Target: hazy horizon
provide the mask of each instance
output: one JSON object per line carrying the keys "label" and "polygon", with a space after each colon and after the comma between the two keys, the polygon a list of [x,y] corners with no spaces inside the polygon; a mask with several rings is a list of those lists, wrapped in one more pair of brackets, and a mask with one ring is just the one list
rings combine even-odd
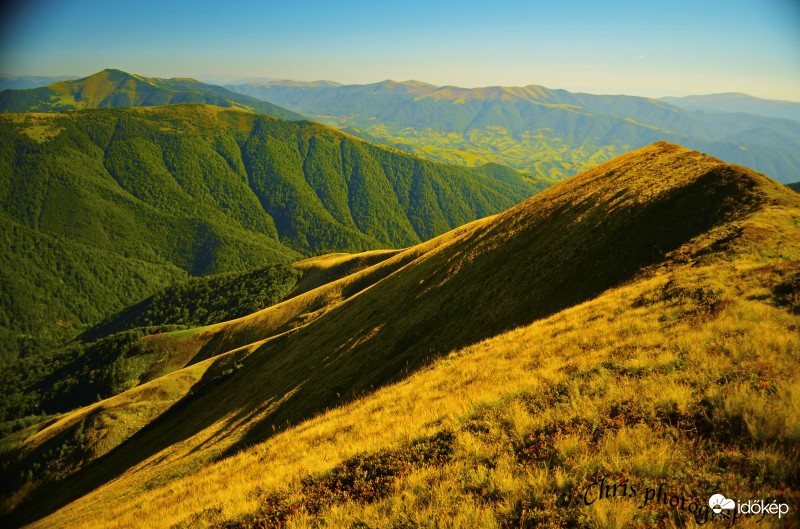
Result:
{"label": "hazy horizon", "polygon": [[334,4],[315,0],[292,4],[244,1],[224,10],[212,2],[119,2],[110,4],[92,0],[36,0],[4,7],[0,71],[13,76],[86,76],[108,67],[152,77],[191,77],[217,84],[258,77],[304,81],[329,80],[344,84],[369,84],[388,79],[465,87],[538,85],[577,92],[655,97],[737,92],[768,99],[800,101],[800,6],[788,0],[702,2],[677,1],[666,7],[623,1],[600,5],[569,1],[556,4],[508,1],[487,6],[477,2],[389,2],[378,5],[357,1]]}
{"label": "hazy horizon", "polygon": [[[308,83],[319,82],[332,82],[342,85],[359,85],[364,86],[389,81],[400,83],[413,82],[420,82],[428,84],[434,84],[421,79],[384,79],[361,83],[343,83],[333,79],[323,79],[319,78],[303,79],[273,78],[265,76],[253,76],[241,77],[229,76],[222,78],[212,75],[199,74],[193,75],[162,77],[144,74],[140,72],[130,71],[128,73],[156,78],[191,78],[206,84],[222,86],[243,83],[294,82]],[[597,95],[620,95],[635,96],[656,99],[667,97],[699,96],[737,94],[754,97],[761,99],[796,103],[800,103],[800,98],[796,99],[763,98],[742,92],[724,92],[702,93],[678,91],[656,95],[641,93],[627,93],[596,90],[590,87],[570,87],[537,85],[537,83],[529,83],[525,85],[477,85],[473,86],[457,85],[434,85],[444,87],[449,86],[466,89],[485,88],[500,86],[506,88],[523,87],[533,85],[555,90],[563,89],[573,93],[585,93]],[[87,77],[105,69],[118,69],[120,68],[107,67],[85,75],[69,75],[53,76],[45,74],[28,74],[17,76],[10,76],[4,72],[0,72],[0,77],[22,78],[27,77],[61,77],[65,80],[75,80]]]}

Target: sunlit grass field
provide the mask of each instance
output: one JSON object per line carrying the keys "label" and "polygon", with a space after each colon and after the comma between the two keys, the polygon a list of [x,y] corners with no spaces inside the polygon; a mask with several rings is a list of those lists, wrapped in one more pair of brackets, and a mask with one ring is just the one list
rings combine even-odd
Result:
{"label": "sunlit grass field", "polygon": [[[36,526],[135,527],[205,527],[500,527],[569,526],[608,527],[694,527],[698,523],[688,511],[650,502],[642,507],[646,489],[664,484],[667,491],[703,505],[718,490],[728,497],[778,499],[797,506],[800,446],[800,337],[796,301],[780,298],[781,286],[800,278],[800,263],[783,266],[748,264],[714,266],[660,273],[533,324],[455,352],[404,381],[304,423],[206,469],[149,491],[144,468],[138,476],[113,482]],[[589,485],[603,477],[610,483],[629,482],[641,491],[634,496],[596,501],[587,507],[583,494]],[[442,441],[429,460],[409,456],[415,441],[437,436]],[[769,517],[757,526],[785,526]],[[753,526],[755,519],[745,519],[739,526]],[[384,478],[376,468],[390,470]]]}

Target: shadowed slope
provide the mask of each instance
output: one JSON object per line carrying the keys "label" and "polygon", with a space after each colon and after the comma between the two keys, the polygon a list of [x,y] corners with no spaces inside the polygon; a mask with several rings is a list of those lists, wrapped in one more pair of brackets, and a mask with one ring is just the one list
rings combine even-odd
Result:
{"label": "shadowed slope", "polygon": [[[744,168],[731,166],[696,152],[661,143],[618,158],[531,199],[501,215],[476,222],[418,246],[399,253],[359,273],[324,286],[251,316],[202,329],[186,340],[202,343],[207,357],[307,324],[330,310],[331,316],[294,336],[290,343],[301,343],[305,336],[316,337],[319,329],[338,328],[347,321],[342,333],[329,332],[346,340],[376,330],[372,344],[379,344],[390,365],[409,353],[418,360],[532,320],[588,298],[613,285],[632,277],[640,268],[662,260],[667,252],[719,223],[746,214],[765,200],[761,185],[782,188]],[[374,287],[340,308],[336,305],[373,283]],[[388,374],[404,363],[385,366]],[[328,344],[322,348],[338,349],[342,345]],[[426,350],[424,354],[412,354],[409,349]],[[318,350],[318,344],[298,346]]]}
{"label": "shadowed slope", "polygon": [[[42,521],[35,527],[70,527],[91,519],[88,526],[225,528],[280,527],[453,527],[466,529],[508,527],[605,527],[610,517],[619,527],[696,526],[691,512],[652,502],[643,507],[643,486],[679,490],[688,501],[707,506],[708,496],[722,487],[736,497],[768,497],[797,506],[800,426],[800,367],[797,316],[773,295],[799,276],[800,262],[759,264],[721,259],[717,264],[663,267],[654,274],[600,294],[597,298],[455,352],[402,381],[293,427],[234,455],[162,486],[151,485],[163,469],[133,471]],[[624,476],[640,494],[586,506],[583,493],[599,476]],[[769,241],[790,246],[795,258],[800,257],[800,238],[796,228]],[[745,519],[743,526],[794,527],[790,518]],[[800,209],[792,208],[793,221],[800,219]],[[414,457],[422,448],[428,460]]]}
{"label": "shadowed slope", "polygon": [[[705,234],[714,227],[740,219],[768,201],[768,193],[781,187],[746,169],[729,166],[715,159],[667,144],[657,144],[614,160],[535,197],[497,217],[474,223],[455,238],[416,258],[414,262],[342,304],[293,334],[267,343],[244,362],[261,370],[282,373],[281,382],[263,385],[256,369],[243,369],[236,384],[249,399],[258,394],[275,398],[291,394],[289,400],[250,432],[244,441],[262,439],[272,427],[287,421],[291,423],[400,377],[439,355],[534,320],[593,297],[608,288],[633,277],[644,267],[663,260],[665,255],[701,234],[713,241],[730,235],[726,233]],[[215,397],[209,393],[205,410],[209,410]]]}

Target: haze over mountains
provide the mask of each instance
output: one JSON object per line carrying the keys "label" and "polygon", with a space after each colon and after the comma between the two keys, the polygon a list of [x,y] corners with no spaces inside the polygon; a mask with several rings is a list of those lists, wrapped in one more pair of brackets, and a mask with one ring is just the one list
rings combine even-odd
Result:
{"label": "haze over mountains", "polygon": [[399,82],[385,81],[366,85],[339,85],[328,82],[277,82],[228,86],[232,90],[278,104],[372,140],[382,141],[433,159],[466,165],[494,161],[539,175],[558,179],[575,174],[624,152],[664,139],[703,151],[731,162],[752,167],[782,182],[795,181],[800,173],[800,122],[753,115],[712,112],[691,112],[658,100],[628,96],[605,96],[575,93],[532,85],[524,87],[490,87],[469,89],[450,86],[440,87],[416,81]]}
{"label": "haze over mountains", "polygon": [[415,81],[400,83],[389,81],[367,85],[342,85],[329,81],[304,82],[288,81],[254,82],[229,86],[232,90],[187,79],[156,79],[109,69],[79,80],[61,82],[28,91],[11,90],[0,93],[0,111],[17,112],[119,106],[146,106],[187,102],[201,102],[227,107],[234,106],[287,119],[302,119],[302,113],[371,141],[384,143],[434,160],[471,166],[494,161],[551,181],[583,171],[617,154],[664,138],[759,170],[782,182],[795,182],[800,171],[800,122],[772,117],[797,118],[798,103],[765,100],[739,94],[722,94],[657,100],[628,96],[603,96],[548,89],[540,86],[475,88],[441,87]]}
{"label": "haze over mountains", "polygon": [[77,76],[10,76],[0,74],[0,90],[13,89],[24,89],[35,88],[49,85],[57,82],[77,79]]}
{"label": "haze over mountains", "polygon": [[772,100],[759,98],[739,93],[724,93],[722,94],[692,95],[683,97],[664,97],[659,100],[689,110],[707,110],[734,113],[749,113],[763,116],[800,121],[800,102]]}
{"label": "haze over mountains", "polygon": [[[499,215],[482,219],[402,251],[315,258],[300,264],[301,270],[329,281],[247,317],[199,329],[155,335],[147,339],[188,367],[18,434],[5,450],[5,508],[18,508],[10,523],[33,522],[35,527],[102,526],[268,527],[335,519],[335,527],[385,523],[443,524],[455,515],[460,526],[529,526],[555,519],[559,526],[592,525],[608,517],[607,511],[571,503],[600,471],[638,483],[668,480],[674,471],[693,496],[723,481],[730,495],[741,495],[755,487],[766,496],[797,502],[793,399],[796,394],[798,282],[800,195],[752,171],[668,143],[658,143],[615,159],[546,190]],[[657,508],[638,509],[637,497],[613,503],[627,508],[614,516],[628,524],[675,517],[688,524],[690,514]],[[719,453],[738,462],[755,451],[787,472],[719,466]]]}

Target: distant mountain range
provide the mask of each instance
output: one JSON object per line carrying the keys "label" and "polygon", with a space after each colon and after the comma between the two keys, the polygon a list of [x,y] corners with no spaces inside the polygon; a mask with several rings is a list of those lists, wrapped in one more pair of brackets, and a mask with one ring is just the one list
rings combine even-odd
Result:
{"label": "distant mountain range", "polygon": [[773,100],[763,99],[740,93],[723,93],[719,94],[696,95],[681,97],[664,97],[659,100],[689,110],[721,111],[731,113],[748,113],[763,116],[800,121],[800,102]]}
{"label": "distant mountain range", "polygon": [[76,110],[93,108],[153,106],[186,103],[205,103],[227,108],[238,108],[289,120],[302,120],[303,116],[273,104],[239,94],[218,86],[208,85],[192,79],[171,79],[149,78],[113,69],[106,69],[87,77],[71,81],[61,81],[39,88],[24,90],[6,90],[0,93],[0,112],[38,112]]}
{"label": "distant mountain range", "polygon": [[27,89],[40,87],[52,84],[57,82],[77,79],[77,76],[9,76],[0,74],[0,90],[13,89]]}
{"label": "distant mountain range", "polygon": [[231,90],[272,102],[373,141],[380,141],[436,160],[471,165],[492,161],[547,177],[562,178],[575,174],[624,152],[661,140],[667,140],[717,156],[727,161],[752,167],[782,182],[796,181],[800,172],[800,122],[753,115],[700,111],[691,112],[659,100],[628,96],[608,96],[574,93],[532,85],[524,87],[490,87],[469,89],[450,86],[440,87],[416,81],[399,82],[389,81],[366,85],[339,85],[329,82],[308,83],[281,81],[228,86]]}

